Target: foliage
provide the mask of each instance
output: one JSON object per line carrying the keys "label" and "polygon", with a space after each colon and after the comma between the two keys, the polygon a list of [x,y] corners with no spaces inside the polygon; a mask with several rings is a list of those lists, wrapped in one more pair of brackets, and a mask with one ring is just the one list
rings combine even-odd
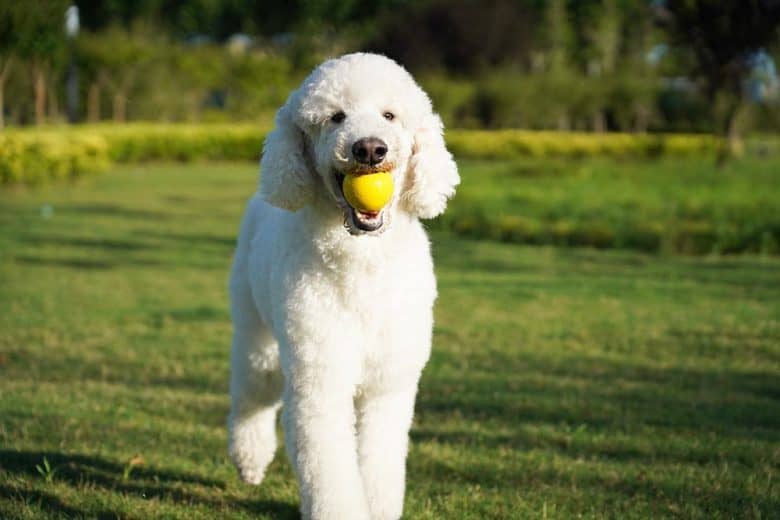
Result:
{"label": "foliage", "polygon": [[120,24],[128,26],[140,20],[156,20],[162,25],[161,29],[178,37],[189,37],[193,35],[206,35],[220,41],[238,32],[271,36],[281,33],[289,33],[311,21],[324,28],[342,28],[358,24],[364,25],[392,10],[411,4],[421,3],[419,0],[267,0],[260,2],[249,2],[238,0],[146,0],[142,2],[135,0],[79,0],[85,26],[91,30],[101,30],[112,25]]}
{"label": "foliage", "polygon": [[600,156],[623,157],[655,157],[668,155],[677,156],[683,155],[694,156],[711,155],[718,150],[720,145],[717,139],[707,135],[665,134],[598,134],[579,132],[568,132],[505,130],[488,131],[482,130],[448,130],[446,136],[448,146],[455,155],[462,158],[507,159],[530,156],[535,157],[579,157]]}
{"label": "foliage", "polygon": [[[6,32],[6,36],[0,36],[6,42],[2,45],[10,47],[10,55],[28,63],[31,75],[35,101],[35,122],[40,125],[46,121],[47,88],[53,68],[57,66],[64,56],[66,45],[63,23],[65,10],[68,4],[67,0],[30,0],[25,2],[12,2],[0,11],[0,18],[4,18],[0,25],[0,33]],[[7,70],[0,70],[0,81],[5,82]],[[0,110],[4,110],[3,96],[0,96]]]}
{"label": "foliage", "polygon": [[708,101],[720,117],[719,134],[728,135],[731,153],[739,151],[739,130],[736,125],[744,94],[744,83],[751,70],[749,59],[753,53],[780,42],[780,3],[770,0],[669,0],[662,5],[668,30],[673,42],[692,55],[691,68],[695,75],[703,80],[705,94]]}
{"label": "foliage", "polygon": [[366,43],[363,48],[385,54],[416,71],[428,71],[440,69],[455,74],[474,74],[488,67],[529,63],[534,12],[525,4],[511,0],[493,0],[489,2],[473,2],[469,0],[423,2],[418,9],[398,10],[392,13],[385,19],[377,36]]}
{"label": "foliage", "polygon": [[10,57],[17,45],[17,34],[15,30],[13,17],[14,13],[12,4],[9,2],[2,2],[0,5],[0,67]]}
{"label": "foliage", "polygon": [[277,109],[284,104],[290,92],[295,88],[298,77],[292,69],[290,61],[275,55],[265,55],[257,53],[248,53],[234,56],[227,61],[228,72],[228,81],[225,87],[225,94],[227,99],[225,108],[232,118],[257,120],[265,117],[270,119]]}
{"label": "foliage", "polygon": [[36,470],[44,479],[47,484],[51,484],[53,481],[56,474],[58,468],[52,468],[47,458],[44,456],[42,464],[38,464],[35,466]]}
{"label": "foliage", "polygon": [[502,69],[484,73],[476,80],[451,79],[445,76],[428,74],[421,77],[421,83],[429,92],[435,106],[449,127],[466,128],[523,128],[532,129],[585,130],[592,129],[592,119],[598,113],[603,112],[607,118],[607,128],[615,131],[632,132],[663,129],[675,123],[671,118],[663,119],[657,108],[656,99],[662,91],[661,81],[649,70],[626,68],[607,77],[579,77],[564,69],[555,71],[526,74],[515,69]]}
{"label": "foliage", "polygon": [[[81,118],[93,123],[111,117],[116,120],[197,121],[256,120],[270,116],[313,66],[330,56],[357,50],[380,50],[397,59],[426,84],[449,126],[638,132],[719,131],[723,125],[716,115],[732,112],[727,95],[709,99],[694,79],[706,72],[711,75],[723,67],[694,67],[694,43],[674,35],[681,30],[686,38],[698,32],[685,30],[689,21],[702,14],[671,16],[679,3],[638,0],[473,1],[407,0],[265,2],[257,4],[235,1],[195,0],[130,2],[125,0],[79,2],[85,29],[74,42],[81,83]],[[61,121],[63,59],[56,59],[45,65],[23,58],[7,73],[6,104],[10,125],[24,125],[34,120]],[[719,15],[698,23],[710,24],[716,36],[739,31],[739,38],[719,37],[720,46],[730,47],[749,37],[750,16],[729,16],[726,24]],[[777,103],[754,108],[741,119],[765,131],[779,128]],[[53,7],[46,14],[52,21],[40,42],[57,41],[51,55],[63,57],[61,14]],[[6,26],[10,16],[0,17],[0,47],[24,47]],[[15,2],[11,7],[15,14],[37,9],[37,2]],[[667,15],[666,34],[653,25],[653,12]],[[716,13],[727,9],[712,2],[696,2]],[[662,53],[671,38],[684,51]],[[232,35],[249,42],[246,47],[229,43]],[[35,103],[31,102],[30,72],[34,72]],[[752,0],[743,9],[767,5],[764,0]],[[761,34],[773,18],[767,15],[761,19]],[[778,48],[767,46],[767,57]]]}
{"label": "foliage", "polygon": [[673,42],[690,51],[694,58],[693,70],[705,79],[706,92],[711,100],[719,90],[729,90],[735,93],[741,93],[742,81],[749,71],[748,57],[753,53],[778,41],[780,22],[780,4],[770,0],[668,0],[663,3],[664,17]]}
{"label": "foliage", "polygon": [[[127,119],[127,104],[130,91],[145,69],[148,63],[159,50],[163,42],[156,42],[149,36],[140,36],[118,27],[111,27],[99,35],[85,34],[77,40],[77,56],[90,74],[91,81],[108,87],[113,92],[113,116],[116,121],[123,122]],[[213,70],[205,67],[197,70]]]}
{"label": "foliage", "polygon": [[[432,234],[439,290],[432,358],[421,379],[410,443],[404,519],[575,518],[667,519],[772,518],[777,512],[780,415],[780,261],[773,257],[689,258],[654,256],[626,252],[527,247]],[[115,517],[205,519],[298,519],[298,490],[281,446],[260,488],[241,484],[226,454],[230,325],[225,282],[245,199],[255,190],[256,166],[248,164],[170,165],[125,166],[85,184],[0,194],[0,279],[0,518]],[[34,469],[44,458],[58,471],[50,484]],[[43,204],[54,208],[50,218],[40,217]],[[481,172],[473,168],[463,188]]]}
{"label": "foliage", "polygon": [[0,134],[0,184],[11,184],[20,183],[35,184],[54,179],[73,179],[81,176],[99,173],[105,171],[109,165],[108,144],[102,136],[85,132],[60,133],[49,131],[23,132],[11,132],[7,131]]}
{"label": "foliage", "polygon": [[13,49],[14,53],[20,58],[35,61],[55,61],[61,58],[65,49],[64,19],[65,10],[69,3],[65,0],[27,0],[23,2],[10,2],[9,8],[10,12],[6,22],[10,22],[15,38]]}
{"label": "foliage", "polygon": [[109,65],[88,74],[89,82],[108,82],[114,92],[120,92],[128,98],[128,119],[189,121],[206,119],[220,113],[222,120],[254,120],[271,115],[284,101],[299,79],[291,69],[290,62],[277,54],[257,51],[236,54],[225,48],[213,45],[187,46],[162,40],[153,40],[137,33],[107,41],[105,33],[85,37],[90,46],[83,47],[85,63],[91,61],[89,48],[110,49],[128,47],[124,53],[128,58],[128,63],[119,62],[108,52]]}
{"label": "foliage", "polygon": [[45,130],[25,130],[11,131],[0,134],[0,183],[36,183],[49,179],[75,178],[81,175],[104,171],[111,162],[130,162],[160,160],[186,161],[231,159],[252,161],[258,160],[266,128],[246,124],[176,125],[144,124],[120,125],[101,124],[64,128],[53,127]]}
{"label": "foliage", "polygon": [[155,160],[172,160],[183,161],[224,159],[254,161],[259,160],[262,143],[267,128],[246,124],[172,125],[146,124],[132,125],[97,125],[85,128],[85,132],[94,132],[106,139],[110,158],[118,162],[131,162]]}

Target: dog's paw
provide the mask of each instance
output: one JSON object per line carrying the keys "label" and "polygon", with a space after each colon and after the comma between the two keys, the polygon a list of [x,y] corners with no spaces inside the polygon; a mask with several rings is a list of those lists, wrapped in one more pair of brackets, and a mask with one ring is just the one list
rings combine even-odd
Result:
{"label": "dog's paw", "polygon": [[239,474],[242,481],[248,484],[255,485],[259,485],[263,480],[265,471],[261,470],[246,468],[239,468]]}

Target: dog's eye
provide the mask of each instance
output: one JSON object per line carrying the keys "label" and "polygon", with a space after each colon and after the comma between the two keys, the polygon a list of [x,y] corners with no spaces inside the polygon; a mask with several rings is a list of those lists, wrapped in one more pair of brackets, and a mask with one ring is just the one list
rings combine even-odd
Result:
{"label": "dog's eye", "polygon": [[330,120],[334,123],[338,124],[344,121],[346,117],[346,115],[343,111],[339,111],[331,116]]}
{"label": "dog's eye", "polygon": [[388,111],[383,114],[383,117],[389,121],[393,121],[395,119],[395,115],[391,112]]}

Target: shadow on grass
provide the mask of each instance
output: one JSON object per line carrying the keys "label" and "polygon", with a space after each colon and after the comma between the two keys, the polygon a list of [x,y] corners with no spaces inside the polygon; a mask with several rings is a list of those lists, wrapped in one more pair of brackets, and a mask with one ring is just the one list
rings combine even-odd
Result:
{"label": "shadow on grass", "polygon": [[510,374],[500,369],[491,372],[423,378],[416,409],[423,413],[457,415],[471,421],[496,421],[510,427],[531,423],[578,425],[615,432],[624,432],[648,427],[666,429],[671,432],[694,432],[700,435],[711,434],[744,441],[756,439],[780,440],[780,403],[776,398],[780,390],[780,383],[774,373],[757,370],[746,371],[662,368],[597,360],[570,359],[547,363],[544,359],[523,358],[524,370]]}
{"label": "shadow on grass", "polygon": [[104,260],[95,260],[79,258],[46,258],[23,255],[18,255],[14,257],[14,261],[21,264],[51,267],[62,267],[81,270],[108,270],[114,268],[116,264],[112,262]]}
{"label": "shadow on grass", "polygon": [[[546,489],[569,485],[575,491],[569,500],[580,502],[587,501],[587,497],[599,496],[615,514],[607,517],[621,518],[620,511],[626,500],[646,502],[656,515],[646,517],[709,518],[775,518],[780,506],[780,500],[773,496],[756,494],[730,486],[715,485],[705,486],[660,478],[650,470],[645,471],[640,469],[630,473],[587,471],[588,461],[572,459],[570,465],[579,465],[582,471],[574,473],[553,465],[536,462],[529,463],[525,471],[499,470],[488,461],[483,465],[460,465],[442,460],[428,460],[414,464],[410,471],[423,481],[445,481],[456,486],[468,485],[515,491],[519,489]],[[573,508],[589,509],[588,505],[584,503]]]}
{"label": "shadow on grass", "polygon": [[[195,245],[220,246],[230,250],[235,248],[237,239],[238,229],[236,228],[236,235],[221,235],[202,233],[193,233],[163,232],[150,230],[138,231],[137,234],[166,241]],[[181,247],[180,244],[175,247]]]}
{"label": "shadow on grass", "polygon": [[98,239],[94,238],[74,237],[55,235],[31,235],[20,239],[22,243],[40,246],[53,245],[69,247],[74,247],[90,249],[103,250],[107,252],[114,252],[137,251],[156,249],[157,246],[136,241],[111,238],[106,238]]}
{"label": "shadow on grass", "polygon": [[[524,359],[506,368],[494,367],[493,371],[444,372],[423,378],[416,406],[419,424],[411,430],[412,444],[428,444],[421,458],[410,457],[410,472],[423,481],[448,482],[457,487],[462,483],[503,490],[556,488],[569,483],[582,491],[579,496],[612,495],[620,503],[638,498],[669,515],[666,504],[724,517],[742,517],[750,507],[759,518],[780,510],[780,498],[771,490],[771,468],[778,459],[773,447],[780,441],[780,381],[773,372],[757,370],[741,371],[649,367],[598,360],[547,360],[539,358]],[[450,453],[481,453],[481,457],[455,458]],[[753,478],[764,483],[751,486],[743,483]],[[666,468],[676,468],[676,477],[665,473]],[[444,451],[434,446],[449,446]]]}
{"label": "shadow on grass", "polygon": [[57,213],[115,217],[133,220],[136,219],[150,219],[157,220],[170,218],[170,214],[166,212],[126,207],[114,204],[98,203],[93,204],[69,205],[56,206]]}
{"label": "shadow on grass", "polygon": [[[29,233],[21,234],[17,240],[20,246],[37,248],[49,246],[49,252],[44,256],[22,253],[12,257],[17,264],[48,267],[62,267],[72,269],[102,271],[120,269],[126,267],[155,267],[166,269],[184,267],[202,269],[228,269],[230,256],[235,246],[235,237],[198,233],[194,234],[156,231],[152,230],[137,230],[132,233],[139,238],[100,238],[66,235]],[[55,254],[51,252],[54,246],[59,248]]]}
{"label": "shadow on grass", "polygon": [[[5,499],[22,501],[26,504],[34,504],[40,509],[54,513],[61,517],[72,518],[78,518],[84,516],[85,512],[76,508],[67,505],[55,495],[37,490],[27,490],[17,485],[12,485],[0,484],[0,498]],[[115,519],[118,515],[110,511],[103,510],[101,511],[90,511],[88,516],[101,520]],[[7,516],[6,518],[10,520],[13,516]]]}
{"label": "shadow on grass", "polygon": [[[778,281],[777,257],[767,258],[756,256],[717,256],[711,257],[651,254],[624,249],[598,250],[592,248],[543,246],[538,247],[456,237],[443,233],[435,233],[432,251],[438,267],[474,273],[502,273],[535,272],[548,269],[552,266],[565,273],[584,274],[598,273],[611,276],[638,276],[654,278],[663,273],[678,275],[681,268],[686,270],[686,278],[697,281],[745,285],[746,281],[758,280],[764,284],[770,279]],[[527,256],[537,257],[539,251],[544,251],[549,258],[549,262],[541,264],[537,261],[526,261]],[[528,251],[534,251],[534,255],[528,255]]]}
{"label": "shadow on grass", "polygon": [[118,262],[102,259],[72,258],[52,258],[38,257],[27,255],[18,255],[13,258],[16,263],[34,266],[51,267],[61,267],[78,270],[99,271],[111,270],[119,267],[132,265],[137,266],[162,266],[161,262],[155,260],[131,258],[125,258],[123,262]]}
{"label": "shadow on grass", "polygon": [[[130,472],[121,464],[94,456],[33,451],[0,450],[0,470],[23,479],[43,478],[36,468],[46,458],[54,472],[53,480],[77,488],[89,488],[138,497],[146,500],[153,499],[183,505],[197,504],[214,508],[216,516],[223,516],[225,508],[239,509],[255,514],[268,514],[275,518],[299,518],[297,505],[271,500],[255,500],[239,499],[226,493],[226,484],[222,481],[185,473],[144,466],[134,466]],[[32,485],[25,487],[22,480],[15,483],[0,483],[0,496],[19,499],[27,503],[34,502],[42,509],[67,516],[116,517],[116,513],[81,510],[65,505],[57,496],[34,489]]]}
{"label": "shadow on grass", "polygon": [[226,307],[218,307],[211,305],[201,305],[197,306],[171,309],[165,312],[157,312],[152,317],[152,322],[157,325],[166,318],[169,318],[179,322],[186,322],[191,323],[217,321],[222,322],[226,322],[230,320],[230,316]]}

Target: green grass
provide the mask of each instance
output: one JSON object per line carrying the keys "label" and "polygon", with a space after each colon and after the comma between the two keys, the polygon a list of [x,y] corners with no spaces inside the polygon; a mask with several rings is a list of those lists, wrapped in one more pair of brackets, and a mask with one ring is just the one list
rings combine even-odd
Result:
{"label": "green grass", "polygon": [[[407,481],[406,518],[774,518],[780,509],[780,259],[771,256],[709,257],[650,256],[632,252],[534,247],[468,240],[438,231],[433,236],[440,290],[432,360],[423,374],[413,429]],[[298,504],[296,484],[281,449],[259,489],[240,483],[226,456],[226,435],[229,323],[226,301],[226,278],[240,212],[255,183],[255,166],[227,164],[126,166],[80,184],[0,193],[0,518],[112,517],[143,518],[295,518]],[[463,178],[471,180],[490,167],[484,163],[466,163]],[[467,182],[462,189],[467,202],[473,191]],[[560,190],[549,197],[555,207]],[[756,201],[767,195],[754,190]]]}
{"label": "green grass", "polygon": [[698,254],[747,252],[773,254],[780,253],[780,160],[751,157],[730,162],[722,169],[716,169],[713,160],[705,157],[635,161],[599,159],[567,160],[560,159],[501,161],[461,161],[463,183],[451,209],[439,222],[440,227],[452,230],[463,236],[521,243],[630,249],[646,251]]}

